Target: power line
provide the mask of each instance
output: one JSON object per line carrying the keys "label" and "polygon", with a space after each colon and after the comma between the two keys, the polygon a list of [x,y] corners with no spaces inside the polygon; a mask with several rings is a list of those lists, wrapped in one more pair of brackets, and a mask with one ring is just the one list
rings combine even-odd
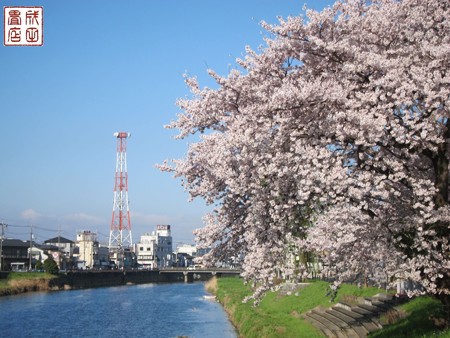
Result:
{"label": "power line", "polygon": [[[6,236],[10,237],[12,236],[16,236],[23,240],[30,240],[26,238],[30,231],[33,231],[33,237],[36,241],[36,238],[44,238],[49,236],[44,233],[53,232],[60,235],[62,231],[58,229],[53,229],[51,228],[33,225],[10,224],[8,222],[8,228],[6,232]],[[70,236],[67,231],[63,233],[67,236]],[[30,229],[28,232],[24,229]],[[19,231],[23,229],[24,231]]]}
{"label": "power line", "polygon": [[20,225],[12,224],[8,223],[8,226],[11,227],[17,227],[24,228],[28,228],[31,226],[29,225]]}

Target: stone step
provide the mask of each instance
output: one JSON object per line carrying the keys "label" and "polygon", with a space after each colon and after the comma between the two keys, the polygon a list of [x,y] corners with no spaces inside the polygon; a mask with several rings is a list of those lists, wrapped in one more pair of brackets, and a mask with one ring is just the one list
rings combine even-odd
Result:
{"label": "stone step", "polygon": [[303,317],[304,319],[309,322],[318,329],[324,333],[326,337],[331,338],[337,338],[337,336],[324,325],[319,321],[309,315],[309,313],[307,313],[303,315]]}
{"label": "stone step", "polygon": [[352,306],[349,304],[342,302],[338,302],[335,306],[345,309],[349,311],[351,311]]}
{"label": "stone step", "polygon": [[380,301],[375,299],[371,299],[369,303],[368,301],[366,304],[371,305],[377,307],[383,311],[385,311],[391,308],[392,308],[393,304],[389,301]]}
{"label": "stone step", "polygon": [[364,317],[359,320],[369,332],[371,332],[376,330],[382,328],[381,324],[379,322],[378,317],[380,313],[375,313],[363,308],[357,306],[352,308],[352,311],[364,315],[362,316]]}
{"label": "stone step", "polygon": [[336,304],[336,305],[332,307],[333,310],[338,311],[352,318],[357,321],[360,319],[364,318],[364,316],[358,313],[353,312],[351,309],[352,308],[348,309],[339,305],[340,304]]}
{"label": "stone step", "polygon": [[323,316],[322,315],[315,312],[309,312],[308,315],[321,323],[325,326],[338,338],[346,338],[346,337],[341,330],[340,327],[335,324],[334,323]]}
{"label": "stone step", "polygon": [[370,310],[368,310],[362,307],[358,306],[352,306],[351,309],[351,311],[362,315],[363,316],[370,316],[374,313]]}
{"label": "stone step", "polygon": [[381,301],[390,301],[394,300],[394,298],[392,294],[383,294],[379,293],[381,294],[376,294],[376,295],[371,298],[373,298],[377,299]]}
{"label": "stone step", "polygon": [[303,317],[324,333],[327,337],[334,338],[366,338],[369,333],[377,330],[382,327],[378,320],[380,315],[394,308],[400,301],[390,295],[379,294],[371,298],[357,298],[360,304],[354,305],[348,304],[344,302],[340,302],[336,304],[331,308],[325,309],[319,307],[308,312]]}
{"label": "stone step", "polygon": [[347,323],[349,327],[351,327],[358,337],[362,338],[366,337],[369,332],[361,323],[354,318],[351,317],[338,310],[337,310],[330,309],[326,311],[331,315],[336,317],[339,318]]}
{"label": "stone step", "polygon": [[375,297],[371,298],[363,298],[362,304],[370,305],[375,306],[381,309],[382,311],[386,311],[393,307],[393,306],[397,305],[396,299],[392,299],[388,300],[382,299]]}
{"label": "stone step", "polygon": [[375,315],[377,315],[382,312],[385,312],[379,307],[377,307],[373,305],[362,304],[358,304],[357,307],[366,310]]}
{"label": "stone step", "polygon": [[343,311],[333,308],[330,308],[325,311],[339,318],[348,324],[349,326],[358,324],[358,319],[353,316],[349,315],[344,312],[347,310],[343,309],[342,308]]}
{"label": "stone step", "polygon": [[[332,308],[344,314],[353,318],[369,332],[375,331],[376,330],[381,327],[378,323],[372,321],[374,320],[378,320],[375,318],[371,318],[366,310],[354,311],[358,309],[356,307],[352,307],[352,310],[350,311],[344,308],[337,306]],[[363,312],[365,313],[360,313]]]}
{"label": "stone step", "polygon": [[329,309],[325,311],[331,316],[338,318],[347,324],[347,328],[346,326],[345,331],[347,333],[348,337],[363,338],[367,337],[368,331],[361,324],[354,319],[343,314],[341,312],[330,309]]}
{"label": "stone step", "polygon": [[349,327],[349,325],[344,321],[339,318],[335,317],[331,315],[326,311],[320,310],[312,310],[312,312],[325,318],[330,321],[334,324],[341,329]]}
{"label": "stone step", "polygon": [[355,331],[353,327],[349,327],[344,329],[343,328],[343,332],[347,338],[364,338],[367,336],[361,336]]}

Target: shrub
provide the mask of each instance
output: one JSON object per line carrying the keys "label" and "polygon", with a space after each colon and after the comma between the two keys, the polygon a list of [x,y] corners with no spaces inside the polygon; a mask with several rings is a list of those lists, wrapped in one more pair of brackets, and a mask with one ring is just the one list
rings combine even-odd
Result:
{"label": "shrub", "polygon": [[59,270],[59,269],[56,262],[51,258],[47,258],[44,262],[43,266],[45,271],[46,272],[52,274],[58,274]]}

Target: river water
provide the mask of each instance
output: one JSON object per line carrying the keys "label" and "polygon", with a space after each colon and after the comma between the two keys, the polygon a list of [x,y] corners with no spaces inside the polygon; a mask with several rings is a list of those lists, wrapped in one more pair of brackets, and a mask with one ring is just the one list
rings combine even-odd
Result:
{"label": "river water", "polygon": [[184,336],[191,338],[201,338],[216,337],[233,338],[237,336],[224,311],[217,302],[205,299],[206,292],[202,282],[187,284],[181,283],[159,284],[148,284],[66,291],[31,293],[13,296],[0,297],[0,337],[106,337],[110,338],[121,337],[137,337],[166,338]]}

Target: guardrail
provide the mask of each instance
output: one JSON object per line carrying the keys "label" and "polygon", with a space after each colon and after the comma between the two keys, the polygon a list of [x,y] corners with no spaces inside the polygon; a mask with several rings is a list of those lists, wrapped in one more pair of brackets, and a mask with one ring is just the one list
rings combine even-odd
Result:
{"label": "guardrail", "polygon": [[227,273],[240,274],[242,270],[241,269],[219,268],[195,268],[189,267],[185,268],[181,267],[168,267],[166,268],[159,268],[158,270],[161,272],[183,272],[214,273]]}

